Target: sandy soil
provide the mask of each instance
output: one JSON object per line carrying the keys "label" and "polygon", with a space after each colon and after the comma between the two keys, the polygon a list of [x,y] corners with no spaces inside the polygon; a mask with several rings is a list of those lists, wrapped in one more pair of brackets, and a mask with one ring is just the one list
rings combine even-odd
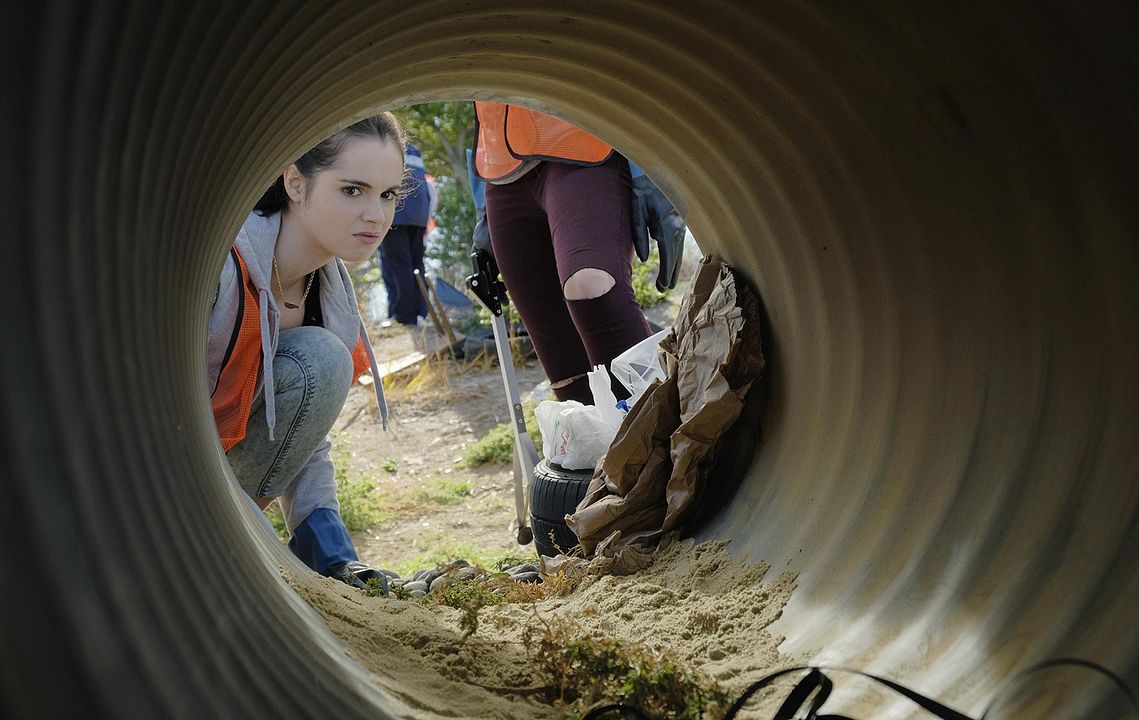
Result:
{"label": "sandy soil", "polygon": [[[693,546],[692,542],[674,544],[649,568],[633,576],[591,578],[568,597],[529,604],[506,604],[482,609],[477,633],[463,641],[458,610],[366,595],[324,578],[292,579],[295,589],[325,618],[332,631],[344,641],[349,655],[374,674],[375,684],[391,697],[391,710],[409,718],[555,718],[564,714],[550,704],[546,686],[535,676],[524,640],[540,632],[543,623],[560,618],[580,621],[583,634],[616,638],[676,652],[681,660],[720,681],[734,696],[771,669],[797,663],[778,654],[779,639],[765,630],[779,616],[795,585],[789,574],[774,576],[765,565],[746,565],[732,561],[723,542]],[[376,416],[371,387],[355,386],[332,434],[335,460],[345,466],[350,478],[364,476],[378,482],[377,494],[395,497],[442,478],[466,480],[474,490],[456,505],[422,503],[412,512],[354,536],[362,560],[379,567],[397,567],[437,545],[456,544],[498,557],[533,553],[516,545],[510,527],[514,512],[511,466],[465,467],[461,460],[467,447],[508,416],[507,402],[497,364],[428,363],[415,388],[405,387],[413,372],[402,376],[388,394],[391,416],[388,432],[383,432]],[[424,342],[423,333],[396,327],[370,331],[382,362],[405,356]],[[546,379],[536,361],[517,369],[524,399]],[[663,326],[671,323],[681,295],[675,292],[671,303],[650,310],[650,319]],[[772,696],[756,700],[741,717],[770,717]]]}
{"label": "sandy soil", "polygon": [[[693,546],[691,542],[673,545],[649,568],[633,576],[592,578],[567,597],[530,604],[505,604],[482,609],[478,632],[464,641],[458,626],[458,611],[445,607],[364,595],[331,580],[294,584],[298,592],[326,619],[332,631],[344,641],[349,655],[374,674],[375,683],[392,699],[392,709],[402,717],[428,720],[436,718],[525,719],[562,717],[562,711],[551,704],[544,682],[535,675],[524,640],[541,632],[543,624],[559,618],[578,622],[582,636],[609,637],[672,651],[686,664],[720,681],[734,698],[750,683],[775,668],[795,664],[794,659],[778,654],[779,639],[765,629],[778,618],[794,587],[794,578],[786,573],[770,578],[767,566],[733,563],[723,542]],[[739,718],[770,717],[781,696],[773,691],[756,698]]]}

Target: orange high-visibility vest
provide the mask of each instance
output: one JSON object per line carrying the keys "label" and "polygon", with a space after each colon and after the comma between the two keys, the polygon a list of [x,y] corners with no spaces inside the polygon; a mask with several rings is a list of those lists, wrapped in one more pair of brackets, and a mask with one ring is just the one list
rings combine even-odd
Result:
{"label": "orange high-visibility vest", "polygon": [[[223,449],[227,452],[245,438],[262,361],[259,297],[258,291],[240,254],[234,246],[230,252],[238,266],[241,282],[238,311],[229,345],[223,359],[216,386],[211,398],[211,406]],[[353,366],[353,383],[371,365],[361,336],[352,352]]]}
{"label": "orange high-visibility vest", "polygon": [[474,156],[476,173],[485,181],[494,182],[507,178],[527,160],[553,160],[586,165],[597,165],[606,161],[613,152],[612,146],[592,135],[566,122],[540,112],[502,103],[475,101],[477,126]]}

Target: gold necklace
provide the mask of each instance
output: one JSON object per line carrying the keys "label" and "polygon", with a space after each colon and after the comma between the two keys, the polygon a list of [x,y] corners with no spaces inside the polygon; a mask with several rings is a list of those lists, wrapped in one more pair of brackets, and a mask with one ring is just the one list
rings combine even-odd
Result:
{"label": "gold necklace", "polygon": [[276,255],[274,254],[272,260],[272,264],[277,283],[279,293],[282,301],[286,308],[291,309],[296,309],[305,304],[313,282],[315,271],[309,273],[304,291],[299,305],[289,302],[285,297],[281,282],[279,268],[278,268]]}

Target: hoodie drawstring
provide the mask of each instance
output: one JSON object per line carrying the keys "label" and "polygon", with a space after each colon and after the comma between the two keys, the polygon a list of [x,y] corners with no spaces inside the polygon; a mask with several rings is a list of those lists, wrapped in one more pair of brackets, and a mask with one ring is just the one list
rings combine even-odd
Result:
{"label": "hoodie drawstring", "polygon": [[373,383],[381,417],[382,425],[382,429],[386,432],[389,414],[382,385],[382,379],[380,375],[376,358],[362,318],[361,317],[360,328],[360,335],[363,341],[364,348],[369,360],[370,366],[374,380]]}
{"label": "hoodie drawstring", "polygon": [[261,339],[262,343],[262,369],[264,406],[270,441],[275,440],[274,433],[276,417],[275,408],[275,386],[273,376],[273,365],[274,353],[272,339],[270,335],[269,320],[268,316],[270,301],[269,293],[261,287],[259,293]]}

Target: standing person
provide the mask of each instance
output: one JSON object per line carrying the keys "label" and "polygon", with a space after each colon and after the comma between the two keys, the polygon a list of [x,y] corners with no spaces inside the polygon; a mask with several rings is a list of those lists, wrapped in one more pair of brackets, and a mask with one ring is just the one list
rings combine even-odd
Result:
{"label": "standing person", "polygon": [[388,297],[388,317],[404,325],[417,326],[419,316],[426,317],[428,310],[415,276],[415,270],[424,275],[425,234],[432,215],[432,191],[426,176],[423,160],[417,148],[409,143],[406,147],[406,160],[407,170],[402,191],[404,196],[397,208],[393,223],[379,248],[382,277]]}
{"label": "standing person", "polygon": [[[240,486],[262,509],[278,497],[290,537],[289,549],[316,572],[359,587],[373,577],[386,586],[384,575],[360,562],[340,514],[327,435],[342,408],[351,384],[369,365],[378,379],[374,355],[362,322],[345,262],[360,262],[372,256],[392,223],[404,173],[403,138],[395,116],[385,113],[361,121],[334,134],[289,165],[248,216],[223,267],[208,326],[207,368],[213,413],[223,449]],[[373,385],[386,429],[387,411],[379,381]]]}
{"label": "standing person", "polygon": [[[628,161],[602,140],[557,118],[513,105],[475,101],[477,122],[474,171],[485,182],[486,216],[493,255],[557,399],[593,404],[586,373],[595,365],[608,365],[618,354],[652,334],[632,290],[631,262],[634,251],[634,201],[640,222],[649,222],[641,197],[635,195]],[[674,263],[660,272],[668,287],[675,287],[680,248],[673,233],[661,233],[658,223],[654,234],[662,248],[661,257]],[[629,395],[615,379],[612,384],[619,399]]]}

